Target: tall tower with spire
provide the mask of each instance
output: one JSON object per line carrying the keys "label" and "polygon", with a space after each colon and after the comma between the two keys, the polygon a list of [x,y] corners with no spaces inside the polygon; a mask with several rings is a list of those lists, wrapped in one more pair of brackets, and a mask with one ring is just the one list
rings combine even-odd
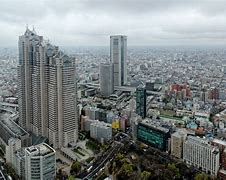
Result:
{"label": "tall tower with spire", "polygon": [[77,109],[76,100],[75,98],[71,98],[73,94],[76,94],[76,86],[75,67],[74,60],[61,52],[57,46],[52,45],[48,42],[44,40],[42,36],[37,35],[34,29],[32,31],[27,28],[25,34],[19,37],[19,58],[18,73],[19,85],[18,83],[19,91],[19,124],[28,131],[38,135],[44,136],[49,138],[49,142],[56,148],[60,148],[68,145],[68,143],[77,141],[78,133]]}

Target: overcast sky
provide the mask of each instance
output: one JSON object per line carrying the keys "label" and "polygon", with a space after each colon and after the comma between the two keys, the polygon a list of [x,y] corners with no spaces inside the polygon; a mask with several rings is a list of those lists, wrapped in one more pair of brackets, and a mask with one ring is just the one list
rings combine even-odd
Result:
{"label": "overcast sky", "polygon": [[64,46],[104,45],[109,45],[109,35],[119,34],[128,35],[128,45],[174,45],[181,44],[185,45],[196,44],[226,44],[226,0],[0,0],[0,46],[17,46],[18,36],[24,33],[26,24],[31,28],[34,24],[36,32],[57,45]]}

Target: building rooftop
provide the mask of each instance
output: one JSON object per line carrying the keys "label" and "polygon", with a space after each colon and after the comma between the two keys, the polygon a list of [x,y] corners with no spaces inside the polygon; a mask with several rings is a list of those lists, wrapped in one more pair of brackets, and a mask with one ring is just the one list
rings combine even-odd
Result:
{"label": "building rooftop", "polygon": [[28,135],[28,134],[23,128],[18,125],[13,121],[10,119],[2,119],[0,122],[2,126],[6,128],[7,129],[16,136],[21,136]]}
{"label": "building rooftop", "polygon": [[192,141],[196,143],[199,143],[200,145],[207,146],[213,150],[211,151],[216,151],[216,153],[219,152],[219,148],[215,146],[211,145],[209,140],[194,136],[187,136],[187,141]]}
{"label": "building rooftop", "polygon": [[26,152],[33,156],[44,156],[48,154],[53,153],[56,151],[48,145],[44,143],[43,144],[35,145],[36,146],[27,147],[25,150]]}
{"label": "building rooftop", "polygon": [[25,148],[20,148],[22,149],[19,149],[16,153],[17,158],[24,158],[25,156]]}
{"label": "building rooftop", "polygon": [[215,143],[225,146],[226,146],[226,141],[225,141],[218,139],[213,139],[212,142]]}
{"label": "building rooftop", "polygon": [[95,126],[107,129],[110,128],[111,128],[112,125],[108,123],[106,123],[102,121],[96,121],[94,122],[90,125]]}
{"label": "building rooftop", "polygon": [[177,131],[175,132],[171,135],[178,138],[182,138],[183,136],[183,134],[182,134]]}
{"label": "building rooftop", "polygon": [[172,126],[172,125],[161,120],[146,118],[142,120],[141,123],[147,126],[149,126],[164,132],[167,133],[169,132]]}

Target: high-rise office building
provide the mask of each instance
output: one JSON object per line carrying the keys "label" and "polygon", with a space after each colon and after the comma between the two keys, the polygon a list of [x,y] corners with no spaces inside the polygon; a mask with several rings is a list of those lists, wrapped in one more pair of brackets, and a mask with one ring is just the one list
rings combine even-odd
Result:
{"label": "high-rise office building", "polygon": [[75,64],[74,59],[69,57],[60,51],[57,46],[52,45],[47,41],[44,40],[42,36],[37,35],[35,31],[27,29],[24,35],[19,37],[19,64],[18,68],[19,90],[19,124],[27,130],[32,132],[37,135],[41,135],[49,138],[49,142],[53,145],[54,148],[59,148],[77,140],[78,135],[77,105],[77,98],[75,70]]}
{"label": "high-rise office building", "polygon": [[53,145],[54,148],[59,148],[63,146],[66,147],[69,143],[77,141],[78,137],[78,131],[77,108],[77,100],[75,70],[75,66],[73,60],[67,56],[60,52],[50,60],[49,71],[48,97],[49,103],[49,124],[48,129],[49,139],[49,143]]}
{"label": "high-rise office building", "polygon": [[56,175],[56,154],[55,150],[48,145],[44,143],[38,145],[25,148],[25,168],[26,180],[41,180],[41,179],[45,180],[50,179],[54,179]]}
{"label": "high-rise office building", "polygon": [[109,96],[113,93],[114,89],[114,79],[113,64],[101,64],[100,67],[100,90],[102,95],[105,96]]}
{"label": "high-rise office building", "polygon": [[137,87],[136,92],[136,113],[142,117],[143,118],[147,117],[146,116],[146,95],[147,97],[146,93],[146,89],[142,87],[138,86],[140,87]]}
{"label": "high-rise office building", "polygon": [[[20,36],[19,39],[19,55],[18,76],[19,81],[18,88],[18,92],[19,98],[18,102],[19,106],[19,113],[20,115],[19,120],[19,124],[28,131],[32,131],[31,127],[33,123],[33,108],[32,93],[33,95],[32,88],[32,73],[34,73],[34,68],[37,64],[39,62],[40,64],[40,57],[41,53],[40,52],[43,46],[42,47],[43,38],[42,36],[38,36],[34,31],[29,31],[31,30],[27,29],[24,35]],[[39,92],[41,91],[38,88]]]}
{"label": "high-rise office building", "polygon": [[114,66],[114,86],[122,86],[126,84],[127,82],[127,43],[127,38],[128,37],[119,35],[117,36],[111,36],[110,39],[110,59]]}

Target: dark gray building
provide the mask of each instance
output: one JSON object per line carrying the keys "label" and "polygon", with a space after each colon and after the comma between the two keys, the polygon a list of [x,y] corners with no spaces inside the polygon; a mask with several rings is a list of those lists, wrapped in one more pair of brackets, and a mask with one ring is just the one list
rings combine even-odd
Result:
{"label": "dark gray building", "polygon": [[100,67],[100,91],[103,96],[109,96],[113,93],[114,89],[114,83],[113,64],[101,64]]}
{"label": "dark gray building", "polygon": [[136,92],[136,113],[142,117],[143,118],[147,117],[146,116],[146,95],[147,97],[146,93],[146,89],[142,87],[138,86],[140,87],[137,87]]}

